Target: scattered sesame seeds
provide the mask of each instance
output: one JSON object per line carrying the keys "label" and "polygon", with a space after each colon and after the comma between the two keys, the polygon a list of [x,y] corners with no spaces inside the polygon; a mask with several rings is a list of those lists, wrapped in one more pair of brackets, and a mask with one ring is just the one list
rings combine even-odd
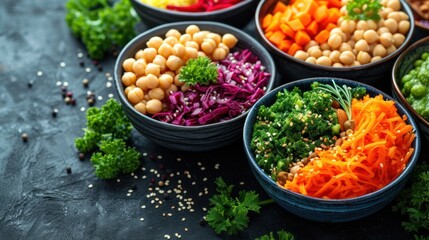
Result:
{"label": "scattered sesame seeds", "polygon": [[38,75],[39,77],[43,75],[43,72],[42,71],[38,71],[37,73],[37,77]]}
{"label": "scattered sesame seeds", "polygon": [[114,96],[115,95],[111,93],[109,94],[108,95],[109,98],[113,98]]}
{"label": "scattered sesame seeds", "polygon": [[140,218],[140,221],[144,221],[145,220],[142,216],[142,218]]}
{"label": "scattered sesame seeds", "polygon": [[60,67],[66,67],[66,63],[64,62],[60,62]]}
{"label": "scattered sesame seeds", "polygon": [[82,52],[78,52],[77,55],[78,58],[83,58],[84,54]]}
{"label": "scattered sesame seeds", "polygon": [[91,73],[91,68],[87,67],[85,68],[85,72],[89,73],[90,71]]}
{"label": "scattered sesame seeds", "polygon": [[93,184],[89,184],[88,187],[89,188],[93,188]]}

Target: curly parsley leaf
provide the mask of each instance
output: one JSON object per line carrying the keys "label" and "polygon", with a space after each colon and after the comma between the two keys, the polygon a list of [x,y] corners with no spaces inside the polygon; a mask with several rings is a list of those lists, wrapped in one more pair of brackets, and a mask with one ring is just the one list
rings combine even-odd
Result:
{"label": "curly parsley leaf", "polygon": [[256,240],[295,240],[295,238],[293,234],[285,231],[283,230],[277,231],[276,235],[272,232],[271,232],[268,234],[267,234],[255,239]]}
{"label": "curly parsley leaf", "polygon": [[349,0],[346,6],[347,12],[349,19],[356,20],[373,20],[377,21],[380,20],[380,15],[379,13],[382,8],[382,6],[380,0]]}
{"label": "curly parsley leaf", "polygon": [[116,47],[122,47],[136,35],[135,26],[138,21],[138,17],[132,7],[129,0],[119,0],[112,6],[108,0],[68,0],[65,6],[67,11],[65,18],[66,22],[74,36],[82,41],[86,48],[90,57],[94,59],[102,59],[107,52],[111,51]]}
{"label": "curly parsley leaf", "polygon": [[191,86],[196,84],[207,85],[211,83],[215,83],[217,81],[218,73],[218,69],[215,63],[209,58],[204,56],[201,56],[195,59],[189,59],[186,64],[181,70],[179,76],[179,80],[186,83],[186,84]]}

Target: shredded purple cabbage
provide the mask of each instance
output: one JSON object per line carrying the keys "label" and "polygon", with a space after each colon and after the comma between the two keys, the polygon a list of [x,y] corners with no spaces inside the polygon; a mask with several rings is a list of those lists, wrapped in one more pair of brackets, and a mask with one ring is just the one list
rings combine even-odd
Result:
{"label": "shredded purple cabbage", "polygon": [[202,85],[196,84],[184,92],[180,91],[172,93],[166,101],[169,110],[155,114],[151,117],[161,121],[178,125],[191,126],[205,125],[212,123],[225,121],[231,119],[240,115],[246,111],[260,98],[265,94],[265,89],[271,74],[265,72],[265,68],[261,63],[257,56],[247,49],[231,53],[223,60],[217,63],[218,69],[218,79],[217,83],[208,85]]}

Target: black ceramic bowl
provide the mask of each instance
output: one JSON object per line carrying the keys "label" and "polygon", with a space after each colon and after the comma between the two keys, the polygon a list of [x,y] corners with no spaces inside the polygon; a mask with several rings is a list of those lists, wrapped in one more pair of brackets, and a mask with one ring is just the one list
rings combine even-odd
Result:
{"label": "black ceramic bowl", "polygon": [[[424,52],[429,52],[429,36],[418,41],[411,45],[399,56],[394,65],[392,73],[392,91],[394,98],[402,104],[406,108],[412,113],[418,123],[420,129],[423,134],[429,143],[429,121],[421,116],[411,105],[406,99],[404,95],[401,90],[403,88],[403,84],[401,80],[406,74],[414,68],[414,62],[419,59]],[[429,86],[426,87],[429,89]],[[429,91],[426,93],[429,94]]]}
{"label": "black ceramic bowl", "polygon": [[[282,70],[287,81],[291,81],[311,77],[325,76],[343,78],[354,80],[364,83],[379,87],[390,83],[387,77],[390,75],[392,67],[397,56],[404,50],[411,40],[414,29],[414,18],[410,17],[410,27],[403,44],[399,47],[394,52],[378,61],[358,66],[344,67],[321,66],[303,61],[287,54],[279,49],[266,38],[262,26],[262,22],[263,18],[267,13],[271,13],[276,3],[280,0],[263,0],[259,2],[255,15],[255,19],[258,35],[262,42],[274,56],[275,61],[282,66],[281,70]],[[412,16],[411,8],[402,0],[401,1],[402,7],[402,11],[405,11],[408,16]]]}
{"label": "black ceramic bowl", "polygon": [[152,27],[167,23],[185,21],[214,21],[224,23],[238,27],[243,27],[253,18],[258,1],[252,0],[245,0],[228,8],[209,12],[184,12],[176,11],[154,7],[144,3],[139,0],[131,0],[131,3],[135,10],[142,20],[145,25]]}
{"label": "black ceramic bowl", "polygon": [[188,25],[194,24],[199,26],[201,30],[206,30],[221,34],[230,33],[234,35],[238,40],[237,44],[231,51],[243,49],[250,49],[260,60],[265,67],[265,71],[271,74],[267,85],[265,91],[268,92],[273,88],[276,74],[276,70],[274,62],[271,56],[264,47],[253,38],[241,30],[225,24],[214,22],[206,22],[180,22],[165,24],[147,31],[139,35],[132,40],[124,47],[116,61],[114,73],[116,88],[125,113],[131,121],[134,127],[143,135],[154,142],[166,147],[173,149],[187,151],[203,151],[215,149],[225,146],[241,138],[244,121],[248,111],[236,117],[226,121],[198,126],[184,126],[161,122],[137,111],[128,100],[124,92],[124,87],[121,80],[124,71],[122,65],[125,59],[133,57],[138,50],[146,47],[146,42],[153,36],[164,36],[167,31],[173,28],[178,30],[183,33]]}
{"label": "black ceramic bowl", "polygon": [[272,198],[282,207],[288,211],[300,217],[315,221],[324,222],[346,222],[362,218],[376,212],[384,207],[397,196],[408,180],[417,161],[418,161],[421,149],[421,140],[417,125],[408,110],[396,102],[396,106],[399,114],[407,116],[407,123],[412,125],[416,136],[412,145],[414,151],[406,167],[400,175],[386,186],[374,192],[358,197],[343,199],[325,199],[306,196],[291,191],[279,186],[267,173],[263,171],[256,161],[255,155],[250,145],[254,126],[259,109],[261,105],[270,106],[276,101],[276,94],[284,89],[292,90],[295,86],[304,91],[309,89],[311,84],[315,81],[323,83],[330,84],[333,78],[338,86],[346,85],[352,87],[361,86],[367,88],[367,93],[371,96],[382,94],[385,99],[393,100],[390,96],[371,86],[354,81],[335,78],[318,77],[299,80],[282,85],[273,90],[258,101],[251,109],[246,119],[243,134],[245,153],[249,163],[252,172],[261,186],[267,193]]}

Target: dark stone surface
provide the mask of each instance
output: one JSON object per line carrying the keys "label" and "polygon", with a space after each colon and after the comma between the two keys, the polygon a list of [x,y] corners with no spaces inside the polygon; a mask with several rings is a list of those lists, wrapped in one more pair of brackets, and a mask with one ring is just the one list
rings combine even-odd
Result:
{"label": "dark stone surface", "polygon": [[[86,56],[79,58],[77,53],[85,53],[81,45],[72,37],[64,20],[64,1],[52,0],[35,1],[25,0],[2,0],[0,10],[0,239],[165,239],[165,235],[170,235],[172,239],[178,239],[177,234],[183,239],[252,239],[272,231],[283,229],[291,232],[299,239],[410,239],[411,235],[402,229],[400,216],[391,211],[390,205],[374,215],[354,222],[338,224],[326,224],[311,222],[292,215],[275,204],[264,207],[259,215],[252,215],[249,227],[241,234],[230,238],[216,235],[209,226],[199,225],[208,207],[208,198],[215,192],[213,180],[219,176],[240,189],[253,189],[260,193],[262,198],[267,198],[251,174],[240,142],[219,150],[203,153],[186,153],[174,152],[153,144],[137,133],[133,131],[132,144],[145,154],[142,161],[143,170],[136,171],[135,176],[122,176],[120,180],[102,181],[95,177],[88,156],[81,161],[73,144],[74,138],[81,136],[85,121],[85,113],[81,108],[87,108],[86,95],[88,90],[95,91],[97,98],[96,106],[101,106],[111,93],[115,95],[114,87],[108,87],[110,81],[105,73],[112,73],[115,57],[110,56],[100,63],[104,70],[100,72]],[[59,85],[67,82],[77,106],[65,105]],[[157,186],[159,179],[170,184],[159,189],[171,192],[167,195],[151,189],[151,185]],[[84,77],[90,80],[89,87],[85,89],[82,83]],[[21,138],[23,132],[29,135],[26,143]],[[54,109],[59,109],[55,117],[51,116]],[[249,32],[255,27],[249,23]],[[91,68],[92,72],[85,72],[86,67]],[[72,173],[66,172],[69,166]]]}

